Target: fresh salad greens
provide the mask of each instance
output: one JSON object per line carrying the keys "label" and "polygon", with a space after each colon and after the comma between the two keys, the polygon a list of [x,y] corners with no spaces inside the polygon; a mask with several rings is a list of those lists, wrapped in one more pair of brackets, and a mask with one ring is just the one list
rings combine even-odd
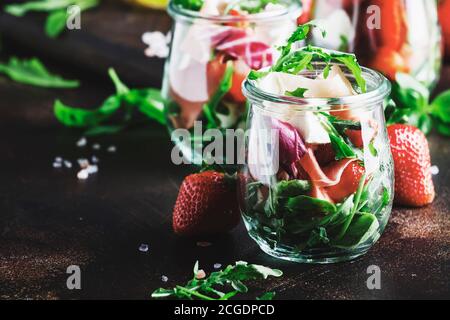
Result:
{"label": "fresh salad greens", "polygon": [[[379,227],[377,216],[390,203],[391,195],[387,188],[383,186],[381,196],[379,192],[382,183],[379,177],[367,178],[364,174],[360,180],[357,191],[345,199],[340,203],[334,204],[325,200],[315,198],[308,196],[310,188],[309,182],[305,180],[297,180],[281,181],[271,186],[268,192],[270,195],[264,204],[258,196],[258,188],[267,188],[261,184],[255,182],[247,186],[247,194],[246,201],[250,208],[246,214],[255,225],[258,230],[271,245],[290,245],[298,250],[322,248],[328,246],[347,249],[354,248],[371,238],[376,238]],[[266,205],[270,201],[272,206]],[[270,208],[275,206],[275,210]]]}
{"label": "fresh salad greens", "polygon": [[185,9],[195,11],[199,11],[203,5],[204,1],[205,0],[173,0],[173,3]]}
{"label": "fresh salad greens", "polygon": [[[237,0],[230,2],[224,10],[223,15],[229,15],[231,10],[238,10],[244,12],[248,14],[254,14],[262,12],[269,3],[276,4],[280,2],[279,0]],[[194,11],[198,11],[203,7],[204,0],[173,0],[175,4],[185,9]]]}
{"label": "fresh salad greens", "polygon": [[[83,128],[87,130],[85,134],[90,135],[113,133],[119,131],[129,123],[135,110],[139,111],[148,117],[162,124],[165,124],[164,110],[164,100],[161,96],[160,91],[152,88],[142,89],[129,89],[126,85],[122,83],[113,69],[109,69],[109,75],[116,88],[116,93],[107,98],[98,108],[91,110],[71,107],[64,104],[60,101],[56,100],[54,106],[54,112],[57,119],[63,124],[70,127],[74,127]],[[125,111],[121,124],[104,124],[111,121],[113,116],[117,114],[119,110]]]}
{"label": "fresh salad greens", "polygon": [[[243,261],[236,262],[235,265],[229,265],[223,270],[213,272],[207,277],[200,279],[197,276],[199,272],[198,260],[195,264],[193,272],[193,278],[184,285],[178,285],[171,289],[159,288],[152,293],[152,298],[167,298],[190,299],[213,300],[227,300],[239,293],[246,293],[248,288],[243,281],[253,280],[266,279],[270,276],[279,277],[283,274],[281,270],[269,268],[261,265],[249,264]],[[275,294],[274,292],[268,292],[256,299],[261,300],[269,300],[273,298]],[[227,285],[229,289],[225,291]]]}
{"label": "fresh salad greens", "polygon": [[[366,92],[366,83],[363,77],[361,68],[354,54],[352,54],[324,49],[310,45],[293,50],[293,46],[298,42],[306,39],[312,27],[317,27],[314,22],[310,22],[299,26],[288,39],[286,45],[280,47],[280,57],[270,69],[270,71],[297,74],[305,69],[314,70],[313,62],[323,62],[325,65],[323,73],[326,79],[330,70],[332,61],[344,64],[352,73],[359,88],[362,93]],[[249,77],[252,80],[260,78],[268,73],[264,72],[253,71]],[[321,30],[323,36],[326,36],[326,32]]]}
{"label": "fresh salad greens", "polygon": [[48,15],[45,24],[45,31],[48,36],[53,38],[56,37],[64,30],[68,16],[67,9],[69,6],[76,5],[83,11],[95,7],[99,4],[99,0],[40,0],[38,1],[30,1],[18,4],[10,4],[4,7],[5,12],[18,17],[22,17],[27,13],[32,11],[39,12],[46,12]]}
{"label": "fresh salad greens", "polygon": [[430,92],[425,86],[408,74],[398,73],[396,76],[396,80],[393,84],[391,97],[393,101],[386,106],[385,113],[388,124],[397,123],[406,123],[417,127],[427,135],[434,126],[439,133],[446,136],[450,136],[450,89],[440,94],[430,103]]}
{"label": "fresh salad greens", "polygon": [[75,88],[79,86],[79,82],[75,80],[67,80],[57,75],[51,74],[37,58],[25,59],[21,60],[15,57],[9,59],[8,63],[0,63],[0,74],[2,73],[8,76],[13,80],[20,83],[36,86],[50,88]]}

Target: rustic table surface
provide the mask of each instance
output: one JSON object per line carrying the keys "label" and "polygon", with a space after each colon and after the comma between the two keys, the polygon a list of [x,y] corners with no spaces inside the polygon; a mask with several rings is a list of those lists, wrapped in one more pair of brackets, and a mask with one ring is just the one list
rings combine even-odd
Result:
{"label": "rustic table surface", "polygon": [[[368,254],[352,262],[329,265],[305,265],[279,261],[264,254],[248,236],[242,223],[226,237],[209,239],[179,239],[171,232],[171,213],[180,182],[194,168],[174,166],[170,160],[171,143],[164,127],[151,123],[118,135],[93,138],[84,149],[74,145],[81,133],[61,127],[52,115],[52,105],[56,96],[67,103],[86,107],[95,106],[114,89],[105,76],[107,66],[114,66],[129,84],[143,86],[159,86],[163,61],[144,57],[140,35],[147,30],[161,30],[165,32],[170,28],[170,19],[162,12],[142,11],[108,1],[101,8],[82,14],[82,30],[69,32],[56,40],[48,40],[42,32],[42,15],[18,19],[0,13],[0,33],[4,39],[1,59],[13,54],[21,56],[37,55],[64,76],[82,79],[82,87],[75,90],[48,90],[17,84],[0,75],[0,295],[0,299],[27,298],[63,299],[80,298],[92,299],[99,298],[148,299],[154,289],[186,281],[190,277],[193,264],[197,259],[206,272],[212,271],[215,263],[225,265],[240,260],[276,267],[284,271],[283,277],[253,284],[251,297],[269,290],[276,290],[278,299],[295,299],[450,298],[450,215],[449,210],[450,148],[447,140],[436,135],[429,136],[433,164],[438,166],[439,174],[433,177],[438,197],[433,204],[422,209],[394,208],[385,233]],[[76,163],[76,159],[95,155],[100,159],[99,172],[85,181],[76,179],[76,169],[54,169],[51,164],[57,155]],[[70,265],[79,265],[82,273],[82,290],[68,290],[66,286],[66,268]],[[372,264],[381,268],[381,290],[367,290],[367,269]],[[445,67],[437,91],[450,87],[450,67]],[[117,153],[108,153],[105,149],[112,144],[117,147]],[[92,150],[91,143],[100,143],[102,150]],[[199,246],[196,241],[209,241],[211,246]],[[140,244],[148,244],[147,253],[139,250]],[[163,275],[168,277],[167,284],[161,281]]]}

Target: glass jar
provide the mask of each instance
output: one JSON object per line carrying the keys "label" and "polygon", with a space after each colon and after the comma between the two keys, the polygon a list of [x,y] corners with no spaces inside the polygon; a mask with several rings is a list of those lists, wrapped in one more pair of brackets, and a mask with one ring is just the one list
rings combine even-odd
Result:
{"label": "glass jar", "polygon": [[[245,144],[245,164],[239,168],[239,200],[241,213],[249,234],[266,253],[279,258],[298,262],[315,263],[328,263],[349,260],[366,253],[382,234],[392,209],[393,191],[393,162],[388,139],[383,110],[385,101],[390,92],[390,82],[378,72],[363,67],[363,76],[367,83],[367,93],[340,98],[302,98],[274,95],[257,88],[255,81],[246,79],[242,87],[250,105]],[[344,156],[339,155],[333,143],[307,143],[304,137],[313,134],[320,135],[321,129],[330,134],[329,141],[333,140],[330,131],[343,138],[352,151]],[[302,72],[305,77],[314,78],[323,72],[324,64],[315,63],[315,70]],[[357,87],[352,72],[340,64],[342,70],[355,88]],[[306,134],[307,127],[313,130]]]}
{"label": "glass jar", "polygon": [[168,11],[174,20],[170,53],[165,65],[162,93],[167,102],[165,108],[170,132],[176,129],[188,129],[192,139],[184,140],[173,139],[182,152],[185,159],[200,165],[204,159],[201,151],[206,142],[203,134],[206,129],[217,128],[225,133],[225,129],[235,129],[244,126],[246,111],[246,100],[241,91],[242,82],[250,71],[268,66],[276,59],[277,51],[274,46],[283,44],[296,27],[295,20],[299,13],[298,4],[286,0],[284,9],[243,16],[228,15],[224,16],[208,15],[184,9],[170,1]]}
{"label": "glass jar", "polygon": [[428,87],[433,87],[439,79],[441,64],[441,37],[438,19],[436,1],[424,0],[304,0],[305,10],[299,19],[299,23],[314,19],[329,33],[324,39],[316,30],[311,39],[313,44],[327,48],[356,53],[361,64],[384,73],[390,80],[394,80],[396,72],[404,72],[412,75]]}

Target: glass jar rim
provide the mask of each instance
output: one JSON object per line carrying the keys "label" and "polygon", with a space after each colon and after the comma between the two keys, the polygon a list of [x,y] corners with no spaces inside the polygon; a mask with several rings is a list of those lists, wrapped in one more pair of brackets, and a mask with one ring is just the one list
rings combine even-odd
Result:
{"label": "glass jar rim", "polygon": [[263,12],[261,13],[245,15],[243,19],[241,16],[231,16],[233,15],[220,16],[207,14],[203,14],[197,11],[186,9],[176,4],[171,0],[167,7],[167,11],[172,18],[181,20],[190,21],[197,19],[207,21],[213,23],[233,23],[245,21],[250,23],[255,22],[265,22],[277,20],[293,14],[295,12],[292,10],[300,9],[299,4],[292,0],[288,0],[288,5],[284,10]]}
{"label": "glass jar rim", "polygon": [[[278,104],[288,105],[291,110],[306,111],[324,111],[331,110],[335,107],[339,106],[341,110],[347,110],[371,106],[381,102],[391,93],[391,84],[389,80],[379,72],[365,67],[361,67],[362,71],[362,75],[366,81],[370,79],[376,83],[376,87],[364,93],[359,93],[354,95],[332,98],[311,98],[305,97],[305,98],[282,95],[270,93],[261,89],[256,86],[256,80],[251,80],[247,77],[242,86],[242,90],[245,97],[251,101],[265,101]],[[346,66],[340,63],[334,63],[338,66],[345,70],[348,70]],[[325,66],[325,63],[319,62],[313,62],[314,65],[321,65]],[[272,112],[276,113],[276,111],[265,110],[268,112]]]}

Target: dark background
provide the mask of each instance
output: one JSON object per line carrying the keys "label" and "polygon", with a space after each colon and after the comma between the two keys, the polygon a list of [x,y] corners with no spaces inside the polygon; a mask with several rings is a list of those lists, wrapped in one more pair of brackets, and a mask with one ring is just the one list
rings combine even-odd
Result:
{"label": "dark background", "polygon": [[[429,138],[433,164],[438,166],[440,171],[434,178],[438,199],[431,205],[420,209],[396,208],[380,241],[363,257],[351,262],[328,265],[303,265],[276,260],[264,254],[248,236],[242,224],[227,236],[211,239],[179,239],[171,232],[171,213],[182,178],[195,168],[175,166],[170,161],[171,144],[165,128],[152,122],[117,135],[93,138],[84,149],[74,145],[82,133],[60,126],[52,114],[53,100],[58,97],[66,104],[89,108],[95,106],[115,90],[105,72],[110,65],[115,68],[124,82],[131,87],[160,86],[163,60],[146,58],[143,53],[145,46],[139,38],[144,31],[169,31],[171,21],[163,11],[140,10],[114,1],[106,1],[97,9],[82,13],[82,30],[67,32],[55,40],[48,39],[43,32],[44,15],[31,14],[19,19],[0,12],[1,61],[12,55],[23,57],[38,56],[53,72],[82,81],[82,86],[74,90],[51,90],[18,84],[0,75],[0,299],[36,299],[97,298],[149,299],[152,291],[161,286],[169,287],[189,280],[195,260],[208,272],[212,271],[214,263],[228,264],[241,260],[280,268],[286,274],[282,277],[252,284],[250,294],[241,297],[253,298],[265,291],[276,290],[278,299],[295,299],[450,298],[450,276],[449,161],[450,153],[448,140],[433,134]],[[76,159],[93,155],[100,157],[99,172],[84,182],[76,178]],[[70,291],[66,287],[66,268],[70,265],[80,265],[82,272],[82,289]],[[367,268],[370,264],[381,267],[382,290],[367,290]],[[53,169],[52,162],[57,155],[73,161],[73,169]],[[445,66],[436,93],[450,87],[450,66]],[[118,146],[115,154],[104,151],[108,145]],[[142,243],[150,245],[145,254],[137,249]],[[212,242],[208,247],[198,247],[197,240]],[[103,149],[95,152],[90,145],[99,142]],[[163,274],[170,278],[166,284],[160,280]]]}

